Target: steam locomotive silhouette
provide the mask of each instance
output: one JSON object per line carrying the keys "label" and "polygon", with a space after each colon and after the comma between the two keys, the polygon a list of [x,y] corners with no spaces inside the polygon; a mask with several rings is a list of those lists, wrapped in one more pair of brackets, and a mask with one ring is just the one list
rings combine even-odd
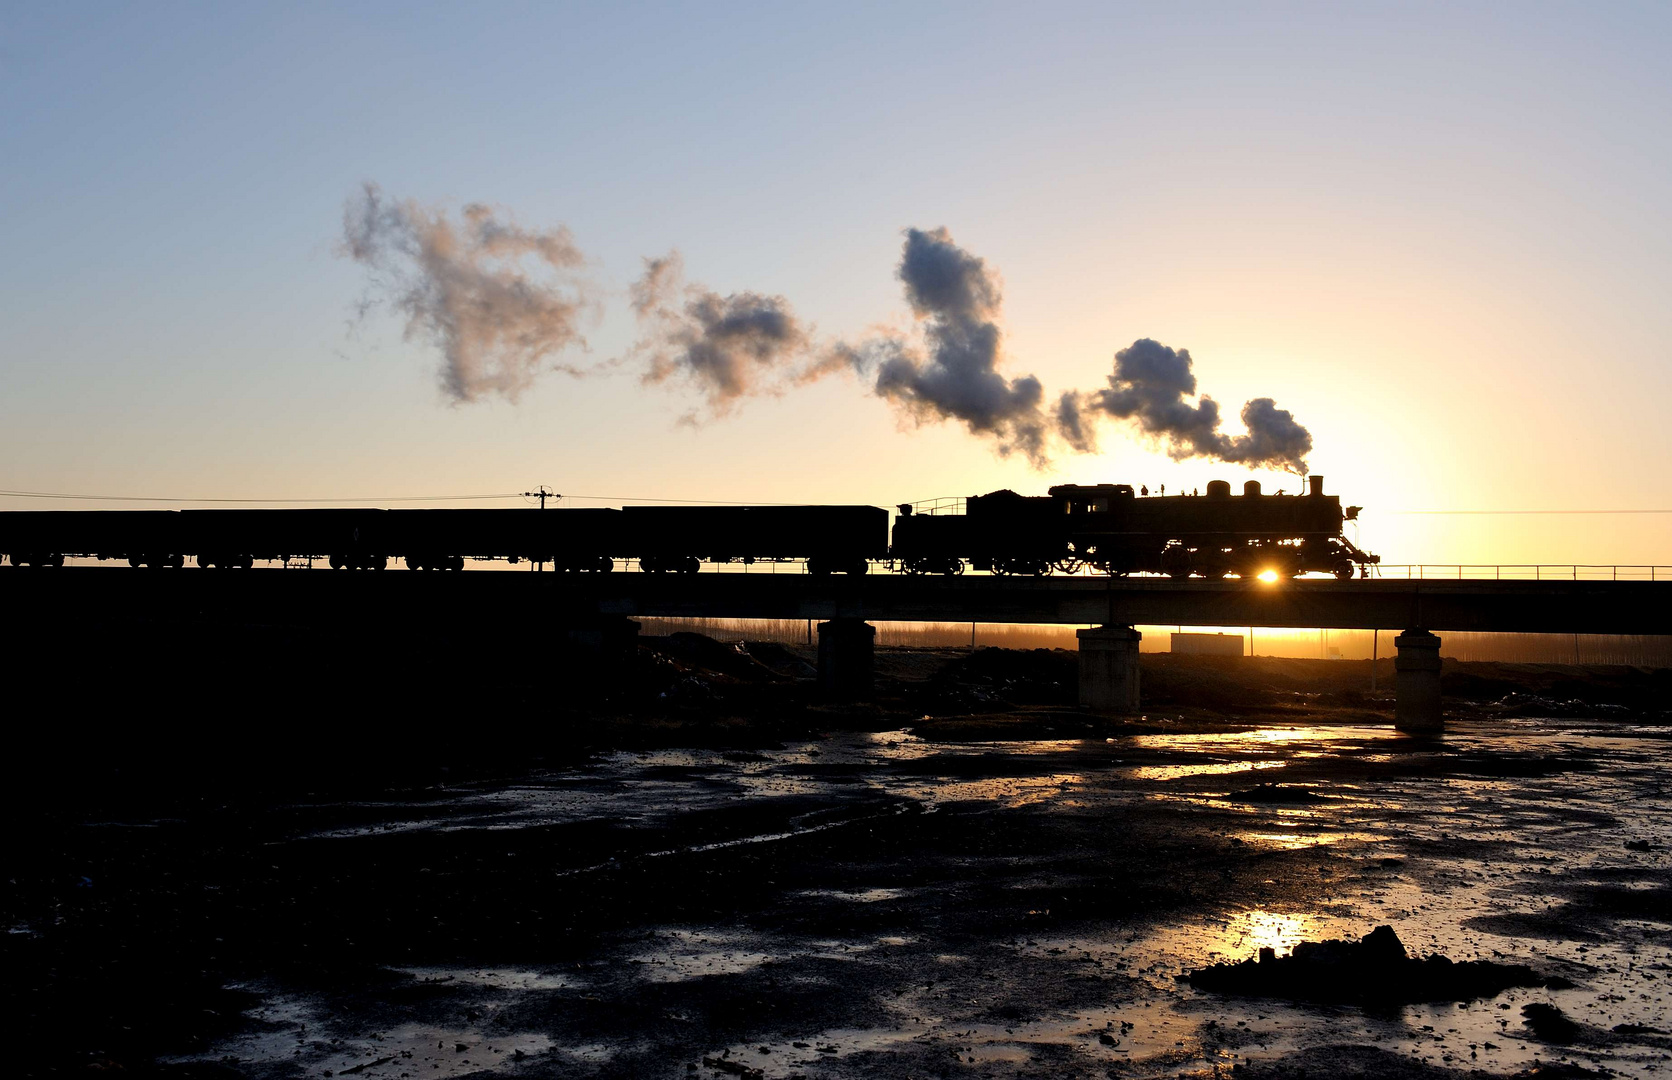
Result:
{"label": "steam locomotive silhouette", "polygon": [[458,571],[470,560],[527,561],[574,573],[608,572],[623,558],[652,573],[695,573],[706,563],[805,561],[811,574],[862,574],[878,562],[910,574],[958,574],[967,567],[997,575],[1072,573],[1087,567],[1113,576],[1140,573],[1215,577],[1326,572],[1347,580],[1379,561],[1343,536],[1343,522],[1356,519],[1359,510],[1323,493],[1321,476],[1302,495],[1264,495],[1252,480],[1237,497],[1223,480],[1208,484],[1205,496],[1140,496],[1129,485],[1057,486],[1040,498],[1006,490],[928,505],[901,505],[890,542],[887,510],[870,506],[630,506],[624,509],[404,510],[362,509],[0,512],[0,551],[13,566],[60,567],[68,556],[124,561],[134,567],[181,568],[189,558],[204,569],[247,569],[259,560],[292,564],[320,559],[335,569],[384,570],[397,558],[412,570]]}
{"label": "steam locomotive silhouette", "polygon": [[1106,574],[1158,573],[1175,577],[1249,577],[1268,572],[1286,578],[1309,572],[1327,572],[1343,580],[1367,573],[1380,557],[1362,551],[1342,534],[1344,522],[1356,520],[1361,507],[1341,507],[1339,497],[1323,494],[1323,477],[1314,475],[1306,494],[1263,495],[1258,481],[1246,482],[1242,496],[1233,496],[1227,481],[1209,482],[1205,495],[1139,496],[1131,485],[1056,485],[1043,497],[1025,497],[1008,490],[967,498],[960,507],[901,505],[893,536],[893,556],[908,573],[960,573],[966,561],[972,568],[999,574],[1073,573],[1088,566]]}

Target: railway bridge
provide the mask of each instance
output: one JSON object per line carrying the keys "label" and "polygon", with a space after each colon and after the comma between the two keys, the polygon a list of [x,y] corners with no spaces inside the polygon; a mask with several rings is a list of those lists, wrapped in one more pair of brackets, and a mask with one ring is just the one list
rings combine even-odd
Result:
{"label": "railway bridge", "polygon": [[999,622],[1080,625],[1080,702],[1090,709],[1121,713],[1139,709],[1138,624],[1396,630],[1396,723],[1415,734],[1441,729],[1439,634],[1448,631],[1641,634],[1672,634],[1672,581],[1564,580],[1174,580],[1161,578],[838,575],[788,573],[588,574],[509,572],[430,573],[303,570],[136,570],[100,567],[6,568],[0,572],[0,612],[8,623],[80,611],[123,611],[153,617],[322,624],[413,625],[438,622],[531,627],[589,649],[623,648],[637,632],[636,616],[817,620],[820,683],[834,697],[862,698],[870,691],[875,621]]}

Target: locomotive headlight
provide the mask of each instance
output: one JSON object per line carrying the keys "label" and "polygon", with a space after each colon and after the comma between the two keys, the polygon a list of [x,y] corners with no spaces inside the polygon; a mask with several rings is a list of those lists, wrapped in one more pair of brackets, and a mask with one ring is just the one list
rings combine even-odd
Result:
{"label": "locomotive headlight", "polygon": [[1267,583],[1272,583],[1278,581],[1278,575],[1276,570],[1268,568],[1259,572],[1256,576],[1259,581]]}

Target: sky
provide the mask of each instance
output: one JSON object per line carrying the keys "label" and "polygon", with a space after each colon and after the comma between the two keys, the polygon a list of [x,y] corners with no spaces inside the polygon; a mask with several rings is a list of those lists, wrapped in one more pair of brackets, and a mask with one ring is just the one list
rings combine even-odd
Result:
{"label": "sky", "polygon": [[[1357,539],[1390,563],[1672,563],[1672,514],[1434,514],[1415,511],[1672,510],[1672,356],[1672,7],[1662,4],[844,4],[0,5],[0,490],[199,498],[364,498],[517,492],[543,484],[569,496],[879,504],[1069,483],[1125,482],[1182,491],[1218,478],[1296,489],[1295,475],[1196,458],[1178,461],[1128,421],[1106,420],[1095,453],[1054,446],[1044,462],[877,392],[874,374],[841,370],[804,385],[778,379],[714,412],[701,387],[678,375],[654,383],[633,289],[650,260],[678,251],[687,281],[718,298],[782,299],[812,352],[884,338],[924,347],[926,322],[900,275],[909,230],[942,234],[991,278],[1000,376],[1038,379],[1045,396],[1106,388],[1116,353],[1144,337],[1191,354],[1195,376],[1237,436],[1242,402],[1268,396],[1311,433],[1308,467],[1364,514]],[[408,332],[387,271],[345,254],[344,209],[371,183],[390,201],[459,224],[472,203],[536,236],[566,229],[586,291],[571,342],[517,393],[450,394],[436,341]],[[0,509],[101,505],[0,498]]]}

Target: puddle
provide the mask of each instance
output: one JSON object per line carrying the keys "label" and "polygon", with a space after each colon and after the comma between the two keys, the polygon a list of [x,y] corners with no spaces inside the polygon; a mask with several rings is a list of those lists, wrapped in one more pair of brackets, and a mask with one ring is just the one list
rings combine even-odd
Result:
{"label": "puddle", "polygon": [[[841,1072],[855,1055],[891,1055],[931,1075],[955,1065],[993,1072],[1226,1073],[1240,1061],[1355,1042],[1439,1067],[1511,1072],[1562,1059],[1644,1078],[1672,1068],[1665,1044],[1624,1033],[1609,1048],[1553,1047],[1530,1039],[1520,1008],[1547,1001],[1583,1025],[1665,1027],[1672,1007],[1672,915],[1645,909],[1668,884],[1671,744],[1665,733],[1568,720],[1456,723],[1440,747],[1410,750],[1390,728],[1276,727],[1223,735],[1142,735],[1113,743],[939,744],[900,732],[853,734],[728,758],[722,751],[624,752],[515,784],[467,786],[428,800],[355,807],[359,822],[299,824],[299,836],[347,841],[397,831],[509,830],[588,823],[622,826],[620,862],[550,853],[554,881],[676,852],[688,857],[906,821],[925,828],[959,814],[1084,822],[1087,834],[1125,829],[1138,813],[1189,824],[1221,848],[1272,861],[1267,887],[1305,875],[1290,904],[1254,903],[1219,881],[1195,879],[1189,905],[1154,916],[1099,919],[1094,909],[1073,933],[1019,932],[1013,942],[945,936],[980,868],[1025,866],[1045,849],[964,847],[919,865],[912,848],[855,854],[848,880],[764,882],[759,906],[720,926],[652,926],[600,941],[584,975],[513,955],[488,968],[403,967],[413,979],[444,986],[484,1014],[477,1024],[403,1024],[368,1034],[360,1021],[276,992],[252,1018],[273,1027],[226,1042],[211,1055],[319,1074],[444,1078],[526,1064],[545,1073],[683,1076],[704,1054],[779,1076]],[[1379,1010],[1215,997],[1176,981],[1188,969],[1330,937],[1358,937],[1385,922],[1413,953],[1528,964],[1573,981],[1570,990],[1512,990],[1492,1000]],[[786,986],[852,995],[853,1017],[796,1031],[795,1017],[773,1012],[760,1038],[629,1059],[700,1011],[716,986],[763,1011],[769,974]],[[518,1020],[606,1002],[626,1013],[654,1001],[637,1042],[548,1030],[489,1035],[494,1015],[520,1001],[539,1002]],[[1299,805],[1227,798],[1254,780],[1196,781],[1282,770],[1287,788],[1317,796]],[[662,832],[695,815],[709,815],[700,842],[669,848]],[[1028,900],[1016,919],[1050,916],[1051,899]],[[1600,904],[1579,930],[1564,905]],[[746,803],[753,814],[715,815]]]}
{"label": "puddle", "polygon": [[536,971],[464,969],[433,967],[413,967],[392,969],[413,976],[420,984],[433,985],[454,982],[464,986],[476,986],[504,990],[561,990],[572,989],[581,983],[569,974]]}
{"label": "puddle", "polygon": [[1283,768],[1288,763],[1281,761],[1244,761],[1240,762],[1222,762],[1160,766],[1142,766],[1128,770],[1134,779],[1164,781],[1198,776],[1221,775],[1260,770]]}
{"label": "puddle", "polygon": [[287,1074],[362,1076],[382,1080],[398,1080],[402,1077],[446,1078],[510,1070],[539,1058],[547,1062],[608,1060],[611,1051],[604,1047],[556,1047],[548,1034],[536,1033],[489,1034],[483,1027],[406,1023],[367,1032],[345,1032],[337,1016],[316,1002],[280,993],[272,995],[246,1016],[266,1030],[241,1035],[225,1042],[209,1054],[171,1059],[173,1063],[212,1061],[223,1065],[275,1069]]}

